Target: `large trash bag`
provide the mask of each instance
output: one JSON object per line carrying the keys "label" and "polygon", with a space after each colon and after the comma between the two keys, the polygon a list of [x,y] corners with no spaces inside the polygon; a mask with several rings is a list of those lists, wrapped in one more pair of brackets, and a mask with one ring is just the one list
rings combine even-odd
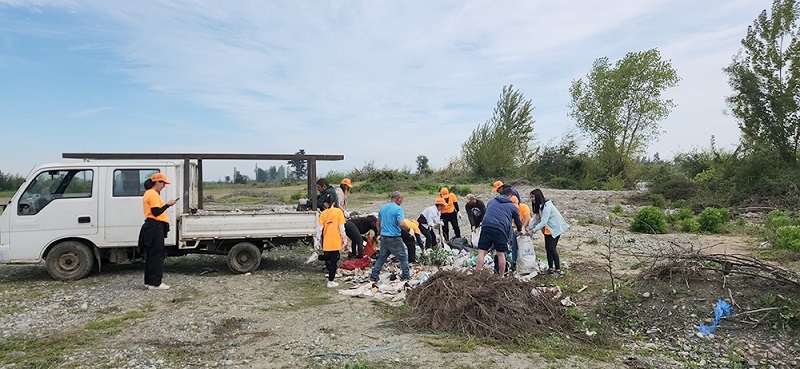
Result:
{"label": "large trash bag", "polygon": [[481,227],[479,226],[472,231],[471,236],[471,244],[473,247],[477,248],[479,241],[480,237]]}
{"label": "large trash bag", "polygon": [[466,238],[460,237],[455,237],[450,240],[449,245],[452,249],[460,250],[464,250],[468,252],[471,252],[477,250],[469,246],[468,241]]}
{"label": "large trash bag", "polygon": [[367,239],[366,244],[364,248],[364,256],[366,257],[370,257],[376,254],[377,250],[374,239],[374,236],[370,235],[371,236],[367,236]]}
{"label": "large trash bag", "polygon": [[363,258],[357,259],[353,259],[347,260],[340,265],[340,269],[351,270],[359,269],[363,270],[370,266],[371,261],[370,257],[365,255]]}
{"label": "large trash bag", "polygon": [[522,235],[517,238],[519,253],[517,257],[517,274],[522,275],[533,273],[538,273],[539,269],[531,237],[526,235]]}

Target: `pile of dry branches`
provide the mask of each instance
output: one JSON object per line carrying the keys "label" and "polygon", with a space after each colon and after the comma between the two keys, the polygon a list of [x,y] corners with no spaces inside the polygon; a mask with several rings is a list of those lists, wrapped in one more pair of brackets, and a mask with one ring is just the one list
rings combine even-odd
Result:
{"label": "pile of dry branches", "polygon": [[782,267],[753,258],[744,256],[724,254],[705,254],[701,252],[694,252],[685,250],[681,252],[675,252],[653,256],[653,266],[648,275],[658,277],[667,277],[675,273],[682,275],[700,271],[711,271],[719,273],[725,276],[732,275],[739,275],[759,278],[771,281],[780,285],[793,286],[800,289],[800,277],[795,273]]}
{"label": "pile of dry branches", "polygon": [[453,270],[437,272],[423,284],[408,292],[407,303],[412,311],[401,321],[412,328],[440,332],[447,332],[480,337],[490,337],[500,340],[508,340],[516,338],[520,333],[536,336],[546,336],[554,330],[565,330],[572,326],[573,320],[568,317],[557,299],[553,299],[552,294],[545,293],[535,296],[530,292],[536,285],[513,278],[502,278],[489,272],[475,273]]}

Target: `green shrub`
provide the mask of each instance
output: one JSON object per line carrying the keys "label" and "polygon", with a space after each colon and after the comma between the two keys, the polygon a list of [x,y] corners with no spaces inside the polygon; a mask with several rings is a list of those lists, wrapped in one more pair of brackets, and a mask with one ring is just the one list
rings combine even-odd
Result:
{"label": "green shrub", "polygon": [[784,212],[780,210],[776,209],[769,212],[766,217],[764,224],[768,229],[775,231],[780,227],[789,226],[793,223],[791,218]]}
{"label": "green shrub", "polygon": [[634,216],[634,218],[630,226],[631,231],[640,233],[661,234],[667,233],[665,218],[663,211],[657,207],[651,206],[646,206],[638,211]]}
{"label": "green shrub", "polygon": [[578,187],[577,181],[571,178],[561,177],[553,177],[547,181],[548,185],[553,188],[560,189],[570,189]]}
{"label": "green shrub", "polygon": [[797,252],[800,252],[800,226],[780,226],[776,231],[778,237],[775,246],[779,248],[786,249]]}
{"label": "green shrub", "polygon": [[684,220],[690,219],[694,216],[691,210],[687,208],[680,208],[675,211],[669,214],[666,218],[673,224],[677,224]]}
{"label": "green shrub", "polygon": [[615,214],[620,215],[623,213],[623,209],[622,209],[621,205],[617,204],[612,208],[611,212]]}
{"label": "green shrub", "polygon": [[452,254],[448,251],[441,247],[434,247],[431,251],[418,256],[421,263],[425,265],[439,266],[443,266],[448,264],[451,260]]}
{"label": "green shrub", "polygon": [[730,218],[730,214],[727,209],[723,209],[711,207],[708,207],[701,212],[698,216],[698,221],[700,225],[700,231],[703,233],[720,233],[728,222]]}
{"label": "green shrub", "polygon": [[685,209],[689,209],[689,205],[687,200],[683,199],[678,199],[680,200],[675,201],[673,205],[674,208],[682,209],[687,208]]}
{"label": "green shrub", "polygon": [[304,197],[306,197],[305,196],[304,192],[300,191],[293,193],[290,197],[291,200],[298,200]]}
{"label": "green shrub", "polygon": [[666,202],[665,197],[661,194],[655,193],[657,194],[650,194],[648,197],[651,204],[653,206],[664,209]]}
{"label": "green shrub", "polygon": [[700,224],[697,219],[692,218],[688,218],[681,221],[680,222],[680,230],[684,232],[691,233],[698,233],[700,230]]}

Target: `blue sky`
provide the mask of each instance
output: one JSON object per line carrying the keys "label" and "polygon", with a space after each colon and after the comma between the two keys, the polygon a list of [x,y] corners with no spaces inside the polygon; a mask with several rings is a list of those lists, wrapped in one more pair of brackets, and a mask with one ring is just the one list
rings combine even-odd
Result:
{"label": "blue sky", "polygon": [[[722,70],[738,51],[748,26],[772,1],[756,0],[482,1],[246,1],[163,0],[123,1],[40,0],[28,1],[0,0],[0,171],[26,175],[35,164],[61,161],[62,152],[157,152],[293,153],[302,148],[312,154],[345,154],[345,161],[320,163],[319,172],[346,171],[372,161],[378,167],[415,169],[415,157],[425,154],[436,169],[460,154],[462,144],[476,127],[490,119],[504,85],[511,84],[533,102],[537,143],[546,144],[577,128],[567,113],[571,81],[585,77],[596,59],[604,56],[615,62],[629,52],[658,48],[683,80],[666,94],[678,105],[661,125],[663,133],[647,150],[666,159],[690,150],[708,148],[713,134],[718,147],[732,149],[740,138],[736,120],[726,113],[725,96],[732,94]],[[205,180],[214,180],[229,174],[233,165],[252,178],[255,163],[208,162]],[[262,162],[260,168],[284,163]]]}

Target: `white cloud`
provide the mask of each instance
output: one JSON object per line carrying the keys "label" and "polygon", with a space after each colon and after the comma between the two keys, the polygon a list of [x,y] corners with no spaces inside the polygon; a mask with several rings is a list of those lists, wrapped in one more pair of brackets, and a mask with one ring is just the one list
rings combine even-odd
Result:
{"label": "white cloud", "polygon": [[[758,11],[770,5],[769,1],[641,1],[589,2],[576,0],[552,2],[528,1],[322,1],[291,2],[143,1],[129,2],[61,1],[16,2],[0,0],[0,12],[19,6],[32,6],[36,11],[24,25],[30,38],[68,38],[73,53],[104,53],[108,67],[124,73],[134,85],[144,86],[152,94],[182,100],[189,106],[221,112],[220,116],[181,118],[181,111],[169,112],[174,128],[192,126],[198,135],[177,142],[174,151],[214,148],[209,151],[294,153],[300,147],[311,153],[345,153],[346,163],[331,164],[346,170],[374,159],[377,166],[413,166],[416,155],[428,155],[434,168],[444,166],[475,127],[489,119],[503,86],[511,83],[533,101],[536,132],[542,143],[574,127],[567,115],[568,90],[571,80],[584,77],[597,57],[621,58],[625,53],[658,47],[683,78],[680,86],[669,93],[679,105],[664,126],[667,132],[653,148],[664,156],[670,147],[687,148],[708,143],[708,132],[731,132],[731,118],[720,115],[728,85],[720,72],[738,48],[738,41]],[[47,22],[46,15],[63,10],[75,27],[65,31]],[[163,114],[141,105],[142,116]],[[719,133],[718,141],[735,142],[733,135]],[[81,104],[71,111],[86,109]],[[121,150],[137,148],[120,145]]]}

